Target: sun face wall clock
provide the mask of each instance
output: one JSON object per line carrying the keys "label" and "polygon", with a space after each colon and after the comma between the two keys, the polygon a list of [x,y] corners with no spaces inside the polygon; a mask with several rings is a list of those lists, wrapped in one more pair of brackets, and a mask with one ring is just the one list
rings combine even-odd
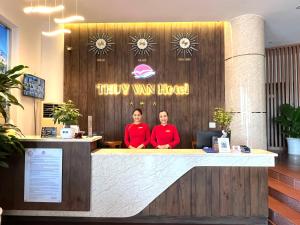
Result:
{"label": "sun face wall clock", "polygon": [[182,57],[186,57],[187,55],[192,56],[193,51],[198,51],[198,49],[196,48],[199,43],[197,41],[197,35],[193,35],[189,33],[178,33],[180,34],[173,35],[173,37],[171,42],[172,46],[172,50],[175,50],[177,56],[182,55],[184,56]]}
{"label": "sun face wall clock", "polygon": [[155,43],[153,39],[150,35],[143,33],[145,34],[139,34],[135,36],[130,36],[130,40],[131,39],[129,43],[131,46],[130,52],[131,51],[133,51],[135,56],[138,55],[148,55],[149,57],[150,53],[154,50],[154,46],[158,43]]}
{"label": "sun face wall clock", "polygon": [[105,33],[99,34],[99,33],[91,37],[90,38],[89,43],[90,49],[88,50],[92,52],[96,55],[107,55],[112,49],[112,47],[115,43],[112,42],[112,37],[109,35]]}

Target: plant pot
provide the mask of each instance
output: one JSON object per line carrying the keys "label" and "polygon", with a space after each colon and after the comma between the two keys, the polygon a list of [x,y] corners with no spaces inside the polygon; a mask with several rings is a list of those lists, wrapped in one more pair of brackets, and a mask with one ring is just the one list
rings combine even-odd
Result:
{"label": "plant pot", "polygon": [[68,128],[64,127],[66,128],[62,128],[60,132],[61,138],[66,139],[70,139],[74,137],[75,133],[73,128]]}
{"label": "plant pot", "polygon": [[288,154],[293,155],[300,155],[300,138],[287,138],[288,150]]}

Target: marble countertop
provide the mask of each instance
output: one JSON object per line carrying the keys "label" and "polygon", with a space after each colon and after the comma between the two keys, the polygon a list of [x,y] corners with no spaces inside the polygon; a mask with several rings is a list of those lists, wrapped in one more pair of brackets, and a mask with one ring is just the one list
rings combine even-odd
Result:
{"label": "marble countertop", "polygon": [[83,136],[83,138],[79,139],[71,138],[73,139],[63,139],[58,136],[57,138],[42,138],[39,136],[24,136],[26,137],[22,137],[19,139],[23,142],[93,142],[102,139],[102,136],[95,136],[91,137]]}
{"label": "marble countertop", "polygon": [[275,153],[268,151],[260,149],[251,149],[251,153],[232,152],[228,153],[207,153],[201,149],[143,149],[139,150],[133,149],[115,149],[109,148],[111,149],[98,149],[91,154],[96,155],[129,155],[127,154],[133,155],[131,154],[140,155],[170,155],[193,156],[203,156],[224,157],[254,157],[259,156],[275,157],[279,156]]}

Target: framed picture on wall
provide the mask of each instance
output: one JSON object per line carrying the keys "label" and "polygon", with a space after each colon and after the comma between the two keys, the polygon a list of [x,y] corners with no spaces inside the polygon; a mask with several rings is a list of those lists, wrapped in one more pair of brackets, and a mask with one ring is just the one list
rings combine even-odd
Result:
{"label": "framed picture on wall", "polygon": [[219,152],[222,153],[228,153],[232,152],[230,150],[229,138],[218,138],[218,142]]}

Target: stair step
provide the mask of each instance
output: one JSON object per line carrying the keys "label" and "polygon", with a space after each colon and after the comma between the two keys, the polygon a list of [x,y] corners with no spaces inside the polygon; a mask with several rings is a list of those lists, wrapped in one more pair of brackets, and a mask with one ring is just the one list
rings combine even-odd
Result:
{"label": "stair step", "polygon": [[289,167],[285,165],[281,165],[279,164],[275,166],[277,167],[269,168],[269,177],[271,177],[284,183],[295,189],[300,190],[300,173],[298,168]]}
{"label": "stair step", "polygon": [[296,190],[289,186],[275,179],[269,177],[268,180],[269,191],[269,195],[270,195],[275,198],[282,202],[283,202],[298,212],[300,212],[300,191],[298,190]]}
{"label": "stair step", "polygon": [[269,219],[268,220],[268,225],[276,225],[274,222]]}
{"label": "stair step", "polygon": [[300,213],[291,208],[287,206],[283,203],[270,196],[268,197],[269,207],[269,218],[273,223],[283,225],[300,225]]}

